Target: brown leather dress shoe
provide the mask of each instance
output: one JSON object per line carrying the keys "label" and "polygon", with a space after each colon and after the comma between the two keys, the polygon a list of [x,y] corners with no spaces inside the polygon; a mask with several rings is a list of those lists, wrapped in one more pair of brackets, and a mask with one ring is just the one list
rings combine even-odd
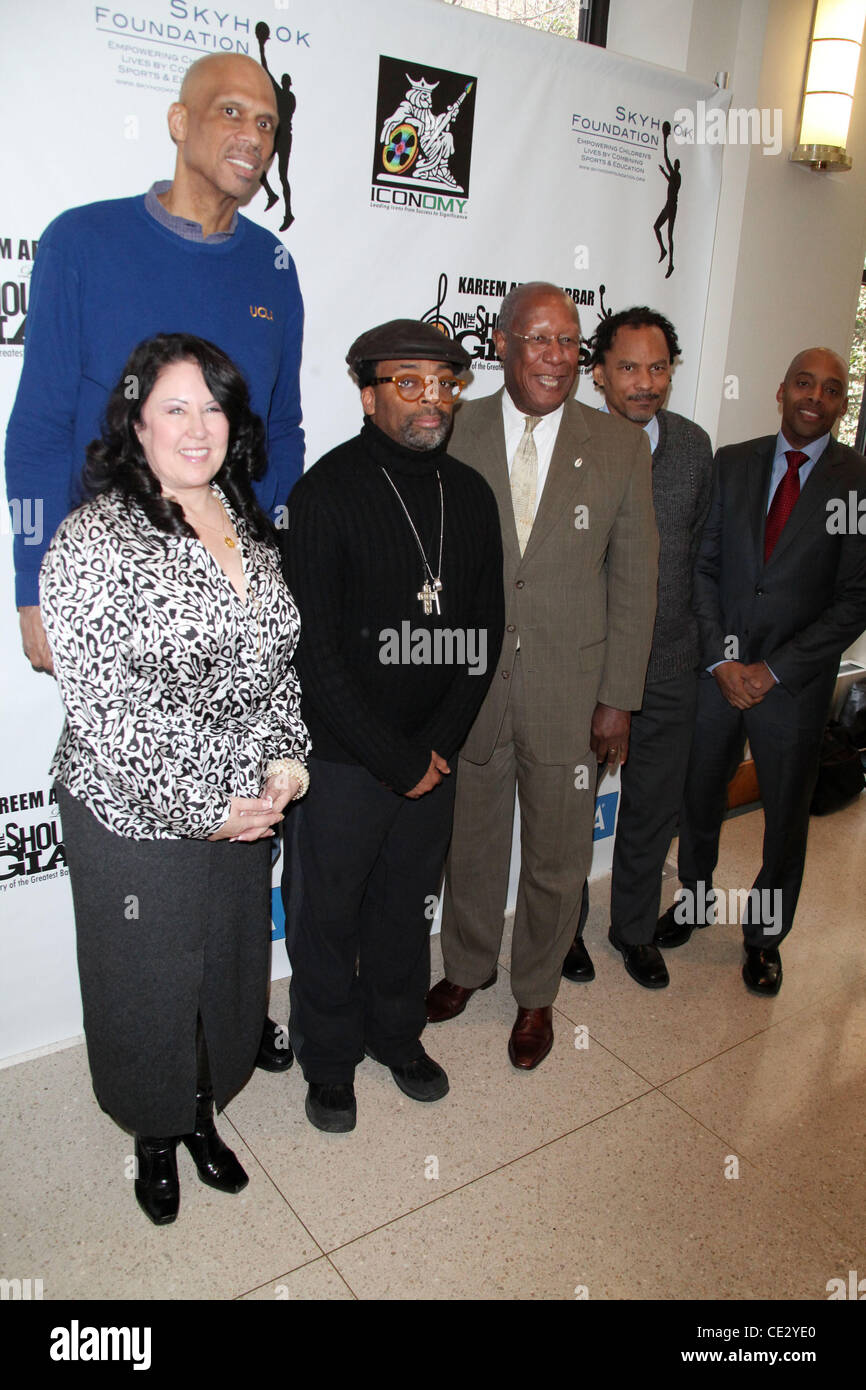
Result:
{"label": "brown leather dress shoe", "polygon": [[470,997],[476,992],[476,988],[484,990],[490,988],[497,980],[497,970],[495,967],[493,973],[484,983],[477,987],[467,988],[456,985],[444,978],[427,993],[427,1022],[434,1023],[450,1020],[462,1013]]}
{"label": "brown leather dress shoe", "polygon": [[535,1069],[547,1055],[553,1046],[552,1005],[541,1008],[531,1009],[518,1008],[518,1015],[510,1036],[508,1047],[508,1054],[513,1066],[522,1069]]}

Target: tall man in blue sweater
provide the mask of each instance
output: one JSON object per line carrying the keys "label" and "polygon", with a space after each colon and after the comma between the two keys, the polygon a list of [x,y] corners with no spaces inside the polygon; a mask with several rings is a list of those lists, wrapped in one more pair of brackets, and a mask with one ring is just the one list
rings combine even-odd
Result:
{"label": "tall man in blue sweater", "polygon": [[[41,498],[44,530],[39,545],[15,536],[16,594],[25,653],[35,670],[53,671],[39,611],[38,576],[42,558],[59,523],[79,500],[77,482],[88,443],[97,436],[103,407],[134,345],[155,333],[181,331],[209,339],[231,356],[247,378],[253,408],[266,423],[269,467],[255,487],[261,507],[272,516],[304,469],[299,380],[303,308],[295,266],[282,242],[237,212],[256,192],[273,153],[277,114],[271,81],[259,63],[240,55],[213,55],[198,60],[187,70],[177,102],[168,109],[168,126],[177,150],[174,181],[156,182],[146,195],[91,204],[62,213],[42,236],[33,274],[23,370],[7,433],[7,498]],[[293,1060],[286,1033],[267,1020],[258,1064],[268,1070],[284,1070]]]}
{"label": "tall man in blue sweater", "polygon": [[99,420],[108,395],[134,345],[156,332],[186,331],[214,342],[236,361],[249,383],[253,408],[267,424],[269,467],[256,489],[261,506],[272,515],[304,468],[299,381],[303,309],[295,267],[285,247],[271,234],[237,212],[258,190],[273,153],[277,114],[271,81],[258,63],[241,55],[210,55],[192,64],[168,113],[169,130],[177,150],[174,180],[155,183],[146,195],[91,204],[62,213],[44,232],[34,267],[22,377],[7,431],[7,497],[41,499],[44,525],[41,545],[15,540],[16,593],[25,653],[36,670],[53,669],[38,610],[38,575],[42,557],[60,521],[78,501],[76,487],[87,444],[99,434]]}
{"label": "tall man in blue sweater", "polygon": [[[661,314],[644,306],[627,309],[602,321],[593,340],[592,375],[604,398],[602,408],[646,431],[652,452],[653,502],[660,543],[657,611],[642,707],[632,715],[628,760],[622,766],[621,795],[612,872],[610,941],[622,954],[627,973],[646,988],[664,988],[670,981],[661,953],[653,941],[659,906],[663,866],[672,838],[684,786],[695,717],[699,655],[698,623],[692,605],[692,577],[711,492],[712,450],[707,433],[693,422],[663,408],[679,346],[674,326]],[[591,981],[595,971],[581,936],[589,902],[585,887],[580,926],[563,965],[563,976],[579,982]]]}

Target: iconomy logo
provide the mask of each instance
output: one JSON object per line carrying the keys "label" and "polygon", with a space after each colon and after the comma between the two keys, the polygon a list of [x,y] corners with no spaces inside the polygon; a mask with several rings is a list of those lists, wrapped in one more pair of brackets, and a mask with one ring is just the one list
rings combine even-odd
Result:
{"label": "iconomy logo", "polygon": [[476,77],[443,70],[409,60],[380,56],[371,194],[373,203],[436,215],[464,216],[469,190],[476,84]]}

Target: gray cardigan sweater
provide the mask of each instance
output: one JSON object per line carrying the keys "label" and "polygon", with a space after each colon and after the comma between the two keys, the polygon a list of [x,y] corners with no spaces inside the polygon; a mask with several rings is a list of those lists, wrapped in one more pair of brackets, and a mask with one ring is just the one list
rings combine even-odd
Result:
{"label": "gray cardigan sweater", "polygon": [[708,435],[697,424],[675,413],[662,410],[658,411],[659,439],[653,458],[652,482],[654,507],[660,542],[657,613],[646,679],[648,684],[662,682],[699,666],[700,650],[697,620],[691,603],[694,567],[711,494],[712,450]]}

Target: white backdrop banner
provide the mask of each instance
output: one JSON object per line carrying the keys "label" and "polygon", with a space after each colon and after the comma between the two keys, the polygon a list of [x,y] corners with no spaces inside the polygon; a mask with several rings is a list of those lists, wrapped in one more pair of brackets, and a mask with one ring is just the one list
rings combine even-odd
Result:
{"label": "white backdrop banner", "polygon": [[[532,279],[552,280],[573,295],[587,339],[604,314],[637,302],[659,308],[675,322],[683,348],[670,405],[688,415],[694,402],[721,171],[720,145],[678,143],[674,113],[704,100],[710,109],[727,104],[728,96],[674,72],[427,0],[385,6],[380,0],[227,0],[221,8],[175,0],[141,0],[105,5],[79,0],[43,0],[7,9],[2,19],[2,87],[8,110],[22,114],[18,137],[7,137],[0,238],[0,420],[12,409],[23,351],[30,276],[41,230],[66,207],[144,192],[157,178],[171,178],[174,158],[165,118],[188,63],[207,53],[238,51],[265,63],[275,84],[281,115],[278,156],[246,214],[283,237],[298,267],[307,313],[302,381],[308,463],[358,430],[362,412],[343,358],[359,332],[391,317],[428,317],[460,339],[475,359],[471,395],[487,395],[502,383],[491,340],[499,300],[513,284]],[[11,499],[0,524],[0,701],[0,933],[3,961],[0,1001],[0,1058],[81,1033],[72,912],[59,820],[46,773],[63,718],[52,680],[33,673],[21,654],[12,584],[12,527],[36,543],[40,527],[38,500]],[[609,866],[617,790],[604,784],[597,817],[595,873]],[[598,402],[585,372],[577,395],[591,405]],[[282,944],[274,950],[274,974],[287,973]],[[282,912],[274,892],[274,937],[282,937]]]}

